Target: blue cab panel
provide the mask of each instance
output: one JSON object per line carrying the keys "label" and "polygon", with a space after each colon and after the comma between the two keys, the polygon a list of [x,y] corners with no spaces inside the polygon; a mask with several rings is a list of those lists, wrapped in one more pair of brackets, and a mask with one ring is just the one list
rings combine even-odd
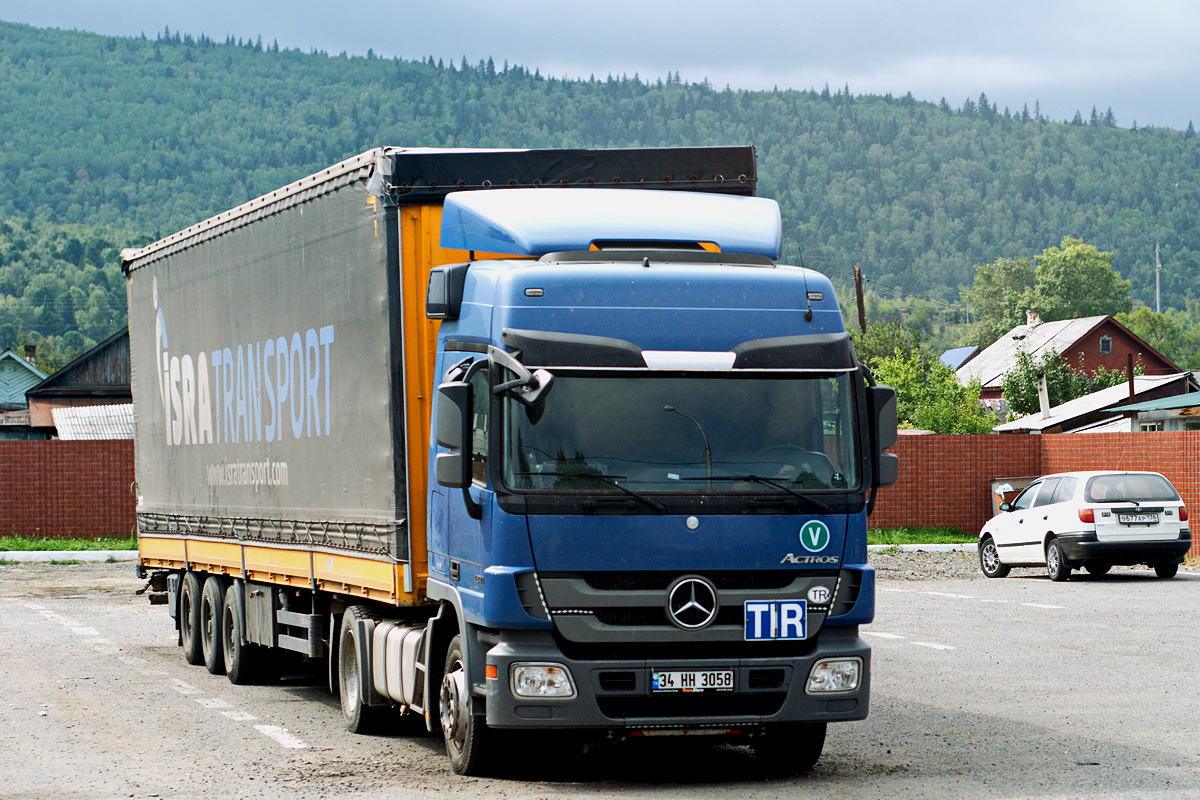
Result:
{"label": "blue cab panel", "polygon": [[765,198],[661,190],[627,189],[542,188],[455,192],[446,196],[442,217],[441,246],[453,249],[540,257],[550,252],[587,250],[593,242],[686,243],[713,242],[724,252],[779,258],[781,245],[781,218],[776,201]]}

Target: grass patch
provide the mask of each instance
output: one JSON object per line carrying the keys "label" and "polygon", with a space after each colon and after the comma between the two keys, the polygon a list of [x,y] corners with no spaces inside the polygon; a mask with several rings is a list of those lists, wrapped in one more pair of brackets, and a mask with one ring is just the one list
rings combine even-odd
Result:
{"label": "grass patch", "polygon": [[873,545],[949,544],[972,543],[978,541],[976,536],[965,534],[960,530],[955,528],[889,528],[889,529],[868,530],[868,544]]}
{"label": "grass patch", "polygon": [[68,538],[35,538],[16,536],[0,536],[0,551],[85,551],[108,550],[137,550],[137,536],[119,538],[82,539]]}

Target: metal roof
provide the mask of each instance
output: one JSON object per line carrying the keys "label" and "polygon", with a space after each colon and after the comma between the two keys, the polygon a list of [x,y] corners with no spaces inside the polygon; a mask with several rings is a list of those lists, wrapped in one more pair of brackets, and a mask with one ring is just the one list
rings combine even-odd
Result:
{"label": "metal roof", "polygon": [[974,346],[967,346],[945,350],[940,356],[939,360],[951,368],[956,370],[968,360],[979,352],[979,348]]}
{"label": "metal roof", "polygon": [[1200,406],[1200,392],[1193,392],[1116,407],[1110,410],[1115,412],[1120,411],[1153,411],[1168,410]]}
{"label": "metal roof", "polygon": [[1028,325],[1019,325],[964,364],[956,372],[959,382],[965,384],[978,377],[983,388],[999,388],[1007,371],[1011,368],[1019,351],[1023,351],[1035,357],[1047,350],[1063,352],[1109,317],[1104,315],[1049,322],[1042,322],[1032,327]]}
{"label": "metal roof", "polygon": [[[1106,410],[1117,411],[1118,407],[1108,408],[1128,397],[1129,389],[1127,383],[1123,382],[1118,385],[1106,388],[1051,408],[1049,416],[1044,417],[1039,413],[1034,413],[995,427],[995,432],[1031,431],[1041,431],[1050,429],[1091,413]],[[1135,394],[1146,392],[1174,381],[1191,380],[1191,373],[1178,373],[1173,375],[1159,376],[1138,376],[1134,378],[1134,388]]]}

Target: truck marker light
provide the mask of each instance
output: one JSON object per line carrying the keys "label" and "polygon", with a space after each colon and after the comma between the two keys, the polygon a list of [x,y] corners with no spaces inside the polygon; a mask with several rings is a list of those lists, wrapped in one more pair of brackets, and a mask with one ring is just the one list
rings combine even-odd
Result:
{"label": "truck marker light", "polygon": [[489,680],[495,680],[497,677],[497,669],[496,665],[488,664],[485,668],[485,678]]}

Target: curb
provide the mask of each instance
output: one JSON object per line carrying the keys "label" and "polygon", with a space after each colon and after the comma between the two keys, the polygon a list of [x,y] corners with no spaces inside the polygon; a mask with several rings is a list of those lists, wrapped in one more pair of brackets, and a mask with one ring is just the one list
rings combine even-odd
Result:
{"label": "curb", "polygon": [[95,550],[93,551],[0,551],[0,562],[43,563],[55,561],[108,562],[133,562],[138,560],[138,550]]}
{"label": "curb", "polygon": [[960,543],[958,544],[920,544],[898,545],[868,545],[868,552],[974,552],[978,549],[975,543]]}

